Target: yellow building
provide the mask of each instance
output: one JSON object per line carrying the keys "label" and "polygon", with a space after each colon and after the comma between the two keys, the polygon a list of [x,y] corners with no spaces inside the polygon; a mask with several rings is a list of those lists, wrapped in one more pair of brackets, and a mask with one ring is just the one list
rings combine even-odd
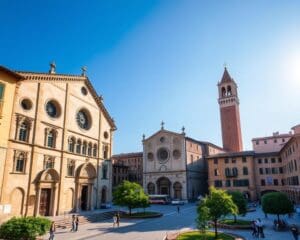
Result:
{"label": "yellow building", "polygon": [[[17,77],[24,79],[18,83],[18,90],[11,101],[11,126],[5,126],[9,136],[8,142],[3,136],[1,131],[1,141],[7,144],[7,148],[1,192],[1,205],[11,215],[57,215],[66,212],[92,210],[107,202],[111,201],[111,164],[109,160],[112,152],[113,132],[116,128],[113,120],[110,116],[103,103],[102,97],[99,97],[85,73],[85,68],[81,75],[56,74],[55,65],[51,64],[49,73],[1,71],[12,79]],[[5,86],[5,98],[8,87]],[[9,116],[5,113],[5,119]]]}
{"label": "yellow building", "polygon": [[[7,153],[8,142],[10,126],[11,126],[12,111],[13,107],[15,93],[17,88],[18,82],[24,78],[22,76],[0,65],[0,198],[2,194],[2,186],[4,166]],[[9,212],[9,206],[0,205],[0,213]]]}

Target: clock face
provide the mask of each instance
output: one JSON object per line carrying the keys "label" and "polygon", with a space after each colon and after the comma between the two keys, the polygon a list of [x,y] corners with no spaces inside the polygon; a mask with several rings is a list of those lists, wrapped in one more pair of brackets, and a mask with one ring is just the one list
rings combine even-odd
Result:
{"label": "clock face", "polygon": [[89,122],[87,114],[83,111],[82,110],[78,112],[77,115],[77,122],[79,126],[80,127],[84,129],[88,129],[89,125]]}

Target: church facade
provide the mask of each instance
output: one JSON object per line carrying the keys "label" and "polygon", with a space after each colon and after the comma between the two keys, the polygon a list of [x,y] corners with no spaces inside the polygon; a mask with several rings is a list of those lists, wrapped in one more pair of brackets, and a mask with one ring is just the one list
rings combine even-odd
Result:
{"label": "church facade", "polygon": [[143,139],[143,168],[144,172],[143,177],[143,186],[146,193],[150,194],[169,195],[171,198],[176,199],[190,200],[195,199],[200,195],[207,193],[207,163],[205,157],[206,156],[213,153],[216,154],[224,151],[219,147],[210,143],[195,140],[186,136],[183,128],[181,133],[172,132],[164,129],[163,122],[160,130],[151,136]]}
{"label": "church facade", "polygon": [[56,74],[55,65],[52,64],[49,73],[11,71],[6,68],[1,69],[3,74],[12,73],[21,79],[16,84],[16,90],[13,96],[13,100],[4,99],[4,105],[11,103],[11,122],[6,141],[1,133],[1,140],[6,142],[5,148],[6,152],[2,174],[0,205],[2,214],[13,215],[53,216],[69,212],[92,210],[111,200],[111,165],[110,160],[113,144],[113,133],[116,128],[115,124],[104,105],[102,97],[98,96],[87,76],[84,68],[81,75]]}

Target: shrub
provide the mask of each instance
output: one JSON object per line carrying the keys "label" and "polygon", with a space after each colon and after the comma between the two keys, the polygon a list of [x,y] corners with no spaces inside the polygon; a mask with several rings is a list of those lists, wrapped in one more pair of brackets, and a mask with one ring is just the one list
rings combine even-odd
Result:
{"label": "shrub", "polygon": [[51,222],[51,221],[45,218],[39,217],[14,217],[0,226],[0,238],[2,239],[13,240],[33,240],[38,236],[44,235],[48,230],[50,228]]}

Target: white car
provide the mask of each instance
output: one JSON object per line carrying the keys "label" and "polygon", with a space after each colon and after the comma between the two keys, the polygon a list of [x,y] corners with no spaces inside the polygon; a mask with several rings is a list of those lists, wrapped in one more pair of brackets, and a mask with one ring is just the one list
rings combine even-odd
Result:
{"label": "white car", "polygon": [[179,199],[173,199],[171,202],[172,205],[184,205],[184,201]]}

